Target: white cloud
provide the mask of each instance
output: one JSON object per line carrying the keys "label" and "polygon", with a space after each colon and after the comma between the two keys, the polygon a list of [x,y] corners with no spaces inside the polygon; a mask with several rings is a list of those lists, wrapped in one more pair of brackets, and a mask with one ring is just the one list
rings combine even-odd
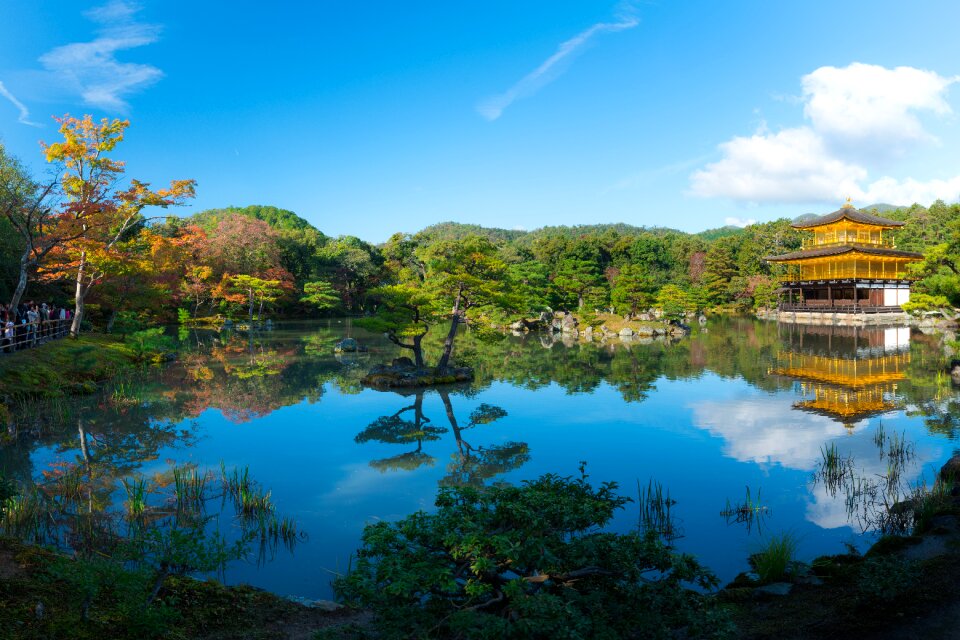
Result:
{"label": "white cloud", "polygon": [[947,179],[934,179],[926,181],[921,181],[911,178],[900,180],[890,177],[884,177],[870,184],[858,199],[863,202],[877,203],[908,204],[918,203],[928,205],[938,199],[948,202],[955,202],[960,201],[960,176]]}
{"label": "white cloud", "polygon": [[125,97],[151,85],[163,76],[163,72],[153,65],[121,62],[115,57],[117,52],[150,44],[157,41],[160,30],[158,26],[136,22],[135,17],[138,7],[122,0],[115,0],[105,5],[86,12],[86,16],[101,25],[97,38],[89,42],[72,43],[55,48],[40,57],[40,61],[46,69],[56,74],[69,83],[78,91],[86,104],[109,110],[122,111],[128,108]]}
{"label": "white cloud", "polygon": [[745,218],[731,217],[733,216],[724,218],[724,224],[730,226],[745,227],[756,223],[758,220],[751,218],[743,219]]}
{"label": "white cloud", "polygon": [[887,158],[936,141],[919,120],[918,113],[944,117],[953,113],[946,99],[946,90],[960,78],[946,78],[934,72],[908,67],[887,68],[855,62],[845,68],[823,66],[802,78],[804,114],[810,124],[771,132],[764,125],[751,137],[736,137],[719,145],[722,157],[690,175],[690,192],[699,197],[723,197],[746,203],[784,203],[837,202],[849,196],[860,203],[928,204],[938,198],[956,201],[960,195],[960,177],[928,180],[883,178],[870,181],[870,168]]}
{"label": "white cloud", "polygon": [[506,108],[518,99],[532,95],[541,88],[555,79],[562,72],[557,65],[573,55],[597,35],[606,32],[617,32],[633,28],[639,24],[639,20],[631,15],[624,15],[618,22],[608,23],[596,23],[572,38],[561,43],[556,51],[536,68],[503,93],[492,97],[478,105],[477,110],[485,119],[492,121],[498,119]]}
{"label": "white cloud", "polygon": [[752,202],[808,202],[814,200],[834,201],[860,191],[857,184],[868,175],[864,168],[835,159],[827,149],[822,138],[808,127],[798,127],[772,134],[761,131],[750,137],[737,137],[720,145],[723,155],[721,160],[693,173],[691,177],[691,193],[704,197],[727,197],[734,200]]}
{"label": "white cloud", "polygon": [[12,103],[19,111],[18,122],[23,124],[38,127],[42,126],[29,119],[29,109],[11,93],[1,81],[0,83],[0,96],[4,97]]}
{"label": "white cloud", "polygon": [[888,146],[935,139],[923,127],[916,114],[921,111],[943,116],[952,112],[943,95],[958,78],[945,78],[934,72],[903,66],[892,69],[859,63],[854,63],[844,68],[828,66],[819,68],[801,79],[805,101],[804,114],[818,133],[826,138],[876,146],[878,142]]}

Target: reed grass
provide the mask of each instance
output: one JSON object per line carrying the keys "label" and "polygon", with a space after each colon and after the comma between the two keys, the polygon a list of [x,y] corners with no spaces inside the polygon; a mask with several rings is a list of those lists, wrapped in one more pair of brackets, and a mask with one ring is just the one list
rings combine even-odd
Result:
{"label": "reed grass", "polygon": [[798,539],[794,534],[787,532],[772,535],[766,540],[758,552],[751,556],[751,562],[761,581],[766,582],[773,582],[781,580],[788,576],[792,566],[798,545]]}
{"label": "reed grass", "polygon": [[642,532],[654,534],[669,541],[681,536],[671,508],[677,503],[670,497],[669,490],[665,492],[661,483],[651,478],[645,490],[637,480],[638,488],[640,513],[639,518],[639,526]]}
{"label": "reed grass", "polygon": [[172,472],[177,510],[198,512],[203,511],[206,500],[206,495],[209,473],[200,473],[195,464],[185,466],[174,466]]}
{"label": "reed grass", "polygon": [[143,515],[147,508],[147,482],[144,477],[140,476],[130,479],[126,478],[122,479],[122,484],[126,492],[127,498],[126,505],[127,513],[130,518],[138,518]]}
{"label": "reed grass", "polygon": [[727,524],[734,523],[746,523],[749,532],[756,523],[759,532],[764,516],[769,515],[770,511],[768,507],[762,504],[761,497],[761,489],[758,488],[756,495],[753,495],[749,486],[745,487],[745,497],[743,502],[732,502],[727,498],[725,509],[720,514],[726,519]]}

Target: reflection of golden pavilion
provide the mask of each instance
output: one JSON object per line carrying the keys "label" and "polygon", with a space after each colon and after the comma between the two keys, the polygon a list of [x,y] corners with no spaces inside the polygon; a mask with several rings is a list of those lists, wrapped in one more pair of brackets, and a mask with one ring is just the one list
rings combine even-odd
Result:
{"label": "reflection of golden pavilion", "polygon": [[786,348],[778,353],[776,364],[770,369],[770,373],[795,379],[800,382],[799,389],[805,399],[794,404],[795,408],[831,417],[848,427],[865,418],[895,409],[897,405],[896,395],[898,383],[905,378],[910,359],[909,344],[909,328],[871,328],[820,326],[781,325],[781,336]]}

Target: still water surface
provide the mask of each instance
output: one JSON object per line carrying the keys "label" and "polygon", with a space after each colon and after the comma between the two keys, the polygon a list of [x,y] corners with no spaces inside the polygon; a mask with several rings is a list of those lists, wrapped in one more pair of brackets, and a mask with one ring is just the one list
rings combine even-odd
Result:
{"label": "still water surface", "polygon": [[[458,352],[479,374],[474,385],[406,394],[363,389],[358,380],[370,365],[404,355],[382,338],[351,326],[349,320],[283,325],[252,337],[243,333],[181,332],[181,361],[146,375],[132,402],[88,401],[75,423],[57,425],[55,419],[0,448],[0,465],[14,475],[35,480],[92,455],[113,466],[113,482],[124,476],[162,474],[174,462],[214,470],[245,466],[270,491],[280,513],[293,517],[309,538],[290,553],[281,549],[270,563],[236,562],[225,575],[229,583],[246,582],[280,593],[316,598],[329,597],[331,573],[345,570],[365,523],[396,519],[421,509],[430,510],[439,485],[466,483],[519,482],[548,472],[573,476],[583,460],[593,481],[617,481],[623,493],[634,497],[653,478],[669,490],[682,536],[674,544],[696,555],[725,581],[747,568],[747,557],[770,533],[791,532],[799,539],[799,559],[843,551],[847,543],[863,548],[876,536],[868,509],[814,480],[825,449],[833,443],[844,457],[852,456],[858,476],[882,483],[898,471],[903,488],[927,480],[954,451],[960,427],[960,395],[937,370],[943,363],[938,339],[905,329],[869,330],[809,328],[737,319],[717,321],[681,341],[600,345],[556,342],[532,333],[487,344],[464,334]],[[743,501],[747,488],[765,509],[748,523],[721,515],[729,503]],[[334,356],[333,342],[350,335],[369,347],[367,354]],[[887,449],[901,435],[911,447],[905,463],[892,471]],[[637,526],[637,505],[632,503],[612,524],[618,531]],[[119,504],[125,496],[112,484],[106,495]]]}

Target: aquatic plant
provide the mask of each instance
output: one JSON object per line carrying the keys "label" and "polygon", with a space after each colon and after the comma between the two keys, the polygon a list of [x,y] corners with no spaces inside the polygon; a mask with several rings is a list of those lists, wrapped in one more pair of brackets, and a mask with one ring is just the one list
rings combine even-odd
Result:
{"label": "aquatic plant", "polygon": [[831,497],[835,496],[839,489],[843,487],[845,480],[852,478],[854,465],[852,456],[841,456],[835,442],[821,447],[821,461],[814,475],[815,481],[823,483]]}
{"label": "aquatic plant", "polygon": [[728,525],[732,523],[746,523],[749,533],[755,523],[760,533],[764,517],[770,514],[769,508],[761,503],[761,490],[757,489],[756,496],[752,495],[750,487],[746,486],[744,501],[732,503],[728,498],[725,507],[721,514],[725,519]]}
{"label": "aquatic plant", "polygon": [[677,502],[670,498],[669,489],[665,493],[661,483],[651,478],[645,490],[637,480],[639,499],[639,527],[641,531],[655,535],[669,541],[677,538],[681,535],[671,509]]}
{"label": "aquatic plant", "polygon": [[798,545],[798,539],[794,534],[787,532],[777,534],[773,534],[765,541],[758,551],[750,557],[750,562],[762,582],[773,582],[781,580],[787,576],[791,568]]}
{"label": "aquatic plant", "polygon": [[147,508],[147,488],[146,479],[141,476],[129,479],[127,478],[122,479],[122,484],[125,490],[127,497],[126,505],[128,516],[132,518],[137,518],[141,516]]}
{"label": "aquatic plant", "polygon": [[172,473],[177,510],[182,511],[201,512],[205,504],[207,483],[210,475],[206,473],[200,473],[195,465],[173,466]]}
{"label": "aquatic plant", "polygon": [[26,540],[37,542],[42,540],[49,522],[48,502],[46,496],[38,489],[34,487],[29,489],[11,489],[12,494],[5,499],[0,507],[0,529],[4,534],[13,536]]}

